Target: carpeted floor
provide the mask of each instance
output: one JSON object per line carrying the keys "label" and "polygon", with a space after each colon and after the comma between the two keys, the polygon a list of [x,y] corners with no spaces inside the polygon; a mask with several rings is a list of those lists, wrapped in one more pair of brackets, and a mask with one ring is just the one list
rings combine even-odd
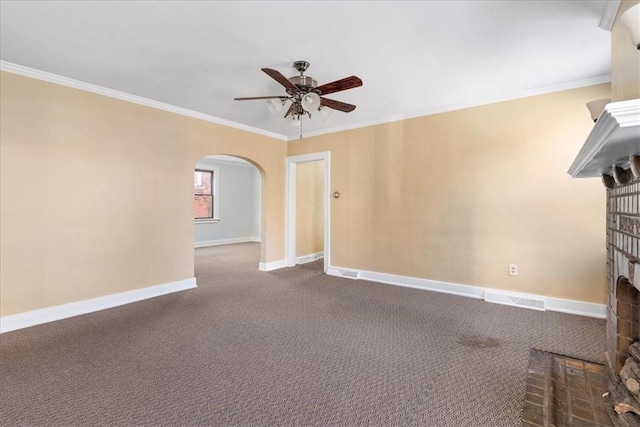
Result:
{"label": "carpeted floor", "polygon": [[457,296],[322,275],[320,262],[266,273],[257,271],[259,244],[239,244],[196,250],[196,289],[10,333],[0,335],[0,425],[116,425],[251,425],[306,426],[317,425],[518,426],[522,412],[530,347],[602,363],[605,349],[604,321],[570,315],[509,307]]}

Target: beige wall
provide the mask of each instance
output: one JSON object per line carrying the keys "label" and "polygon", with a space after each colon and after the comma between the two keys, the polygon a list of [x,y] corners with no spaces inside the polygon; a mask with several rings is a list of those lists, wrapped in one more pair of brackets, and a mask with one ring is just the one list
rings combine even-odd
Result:
{"label": "beige wall", "polygon": [[230,154],[252,160],[263,171],[262,261],[284,260],[284,198],[286,142],[62,86],[2,72],[0,82],[1,105],[0,170],[1,233],[0,238],[0,312],[2,316],[185,279],[193,277],[193,217],[192,174],[196,161],[208,154]]}
{"label": "beige wall", "polygon": [[[593,126],[585,105],[587,101],[610,96],[610,88],[607,84],[471,108],[289,142],[289,156],[331,150],[331,191],[340,191],[341,199],[331,201],[331,254],[333,266],[345,267],[600,303],[606,299],[605,214],[605,189],[597,179],[571,179],[567,171]],[[519,264],[520,276],[507,275],[508,263]]]}
{"label": "beige wall", "polygon": [[632,1],[622,1],[618,10],[618,14],[611,33],[611,74],[612,80],[611,89],[612,95],[611,97],[612,101],[619,101],[640,98],[640,52],[633,46],[628,32],[624,26],[619,20],[619,16],[632,6],[640,2],[637,0]]}
{"label": "beige wall", "polygon": [[296,167],[296,256],[298,257],[323,252],[324,240],[324,236],[323,232],[324,228],[323,194],[324,182],[324,161],[314,161],[312,162],[298,163]]}
{"label": "beige wall", "polygon": [[[590,100],[609,96],[609,85],[601,85],[391,123],[289,142],[288,155],[332,151],[331,190],[341,191],[341,199],[331,201],[332,265],[602,303],[605,298],[604,191],[598,180],[573,180],[565,173],[592,127],[584,104]],[[252,160],[263,173],[262,262],[284,259],[284,204],[286,142],[126,102],[3,72],[0,81],[0,194],[1,214],[0,255],[0,315],[4,316],[193,277],[192,171],[196,161],[208,154],[230,154]],[[506,272],[508,262],[520,265],[520,277],[509,277]]]}

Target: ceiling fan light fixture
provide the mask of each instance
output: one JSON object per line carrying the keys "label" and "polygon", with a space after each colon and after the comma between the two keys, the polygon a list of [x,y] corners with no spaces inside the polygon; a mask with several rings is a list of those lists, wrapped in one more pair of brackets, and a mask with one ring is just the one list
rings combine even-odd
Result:
{"label": "ceiling fan light fixture", "polygon": [[623,13],[620,17],[621,22],[623,23],[627,30],[630,36],[631,41],[636,48],[640,51],[640,4],[636,4],[636,5],[630,8]]}
{"label": "ceiling fan light fixture", "polygon": [[329,108],[322,106],[318,109],[318,112],[321,120],[323,123],[326,122],[331,115],[333,110]]}
{"label": "ceiling fan light fixture", "polygon": [[320,108],[321,104],[320,96],[314,92],[310,92],[302,96],[301,104],[304,110],[310,113],[317,111]]}
{"label": "ceiling fan light fixture", "polygon": [[587,107],[591,115],[591,118],[595,123],[599,117],[603,112],[606,105],[612,101],[608,98],[602,98],[604,99],[599,99],[586,103]]}
{"label": "ceiling fan light fixture", "polygon": [[302,120],[302,115],[296,114],[289,114],[285,119],[286,123],[290,125],[291,126],[299,126]]}
{"label": "ceiling fan light fixture", "polygon": [[278,115],[282,109],[284,105],[284,102],[277,100],[273,99],[269,99],[268,101],[267,99],[267,108],[270,114],[274,116]]}
{"label": "ceiling fan light fixture", "polygon": [[[284,87],[286,96],[259,96],[234,98],[234,100],[241,101],[268,99],[267,108],[272,115],[281,115],[288,124],[295,126],[300,126],[300,136],[302,139],[302,117],[306,115],[309,120],[317,115],[323,122],[327,120],[332,110],[336,110],[348,113],[353,111],[357,106],[348,103],[326,98],[325,95],[359,87],[363,84],[361,79],[356,76],[351,76],[318,86],[317,80],[304,74],[310,64],[306,61],[297,61],[293,64],[300,75],[287,78],[277,70],[269,68],[260,68],[263,72]],[[286,103],[288,107],[283,117],[281,112]]]}

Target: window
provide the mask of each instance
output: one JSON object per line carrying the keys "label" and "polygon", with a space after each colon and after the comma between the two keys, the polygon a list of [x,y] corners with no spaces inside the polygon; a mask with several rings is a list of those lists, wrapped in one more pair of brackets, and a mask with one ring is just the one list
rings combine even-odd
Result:
{"label": "window", "polygon": [[196,169],[194,173],[194,212],[196,220],[210,219],[214,219],[214,213],[217,214],[214,210],[214,177],[214,171],[202,170]]}

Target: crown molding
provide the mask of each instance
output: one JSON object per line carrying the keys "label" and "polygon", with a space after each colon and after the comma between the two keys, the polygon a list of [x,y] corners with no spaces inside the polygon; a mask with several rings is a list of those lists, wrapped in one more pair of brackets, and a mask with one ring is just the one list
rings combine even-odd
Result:
{"label": "crown molding", "polygon": [[611,31],[621,2],[621,0],[608,0],[604,10],[598,27],[606,31]]}
{"label": "crown molding", "polygon": [[629,156],[640,154],[640,98],[607,104],[567,173],[574,178],[599,177],[603,174],[611,174],[614,165],[625,169],[629,169]]}
{"label": "crown molding", "polygon": [[[583,79],[565,82],[512,93],[480,99],[464,103],[454,104],[423,110],[412,112],[414,113],[396,115],[377,120],[362,122],[345,126],[307,132],[306,131],[302,139],[333,133],[356,129],[399,121],[448,112],[485,105],[552,93],[567,90],[607,83],[611,83],[611,74],[606,74]],[[299,139],[299,136],[288,136],[287,141],[294,141]]]}
{"label": "crown molding", "polygon": [[89,92],[161,110],[237,129],[285,141],[287,141],[287,137],[284,135],[260,129],[195,111],[179,107],[169,104],[111,89],[31,68],[5,61],[0,61],[0,70],[40,80]]}
{"label": "crown molding", "polygon": [[[12,63],[5,61],[0,61],[0,70],[89,92],[189,117],[285,141],[294,141],[299,139],[299,135],[286,135],[257,128],[187,109],[95,85]],[[452,104],[409,113],[390,116],[376,120],[360,122],[348,125],[306,132],[303,138],[307,138],[383,124],[398,121],[490,104],[566,90],[611,82],[611,76],[607,74],[528,90],[471,101],[466,103]]]}

